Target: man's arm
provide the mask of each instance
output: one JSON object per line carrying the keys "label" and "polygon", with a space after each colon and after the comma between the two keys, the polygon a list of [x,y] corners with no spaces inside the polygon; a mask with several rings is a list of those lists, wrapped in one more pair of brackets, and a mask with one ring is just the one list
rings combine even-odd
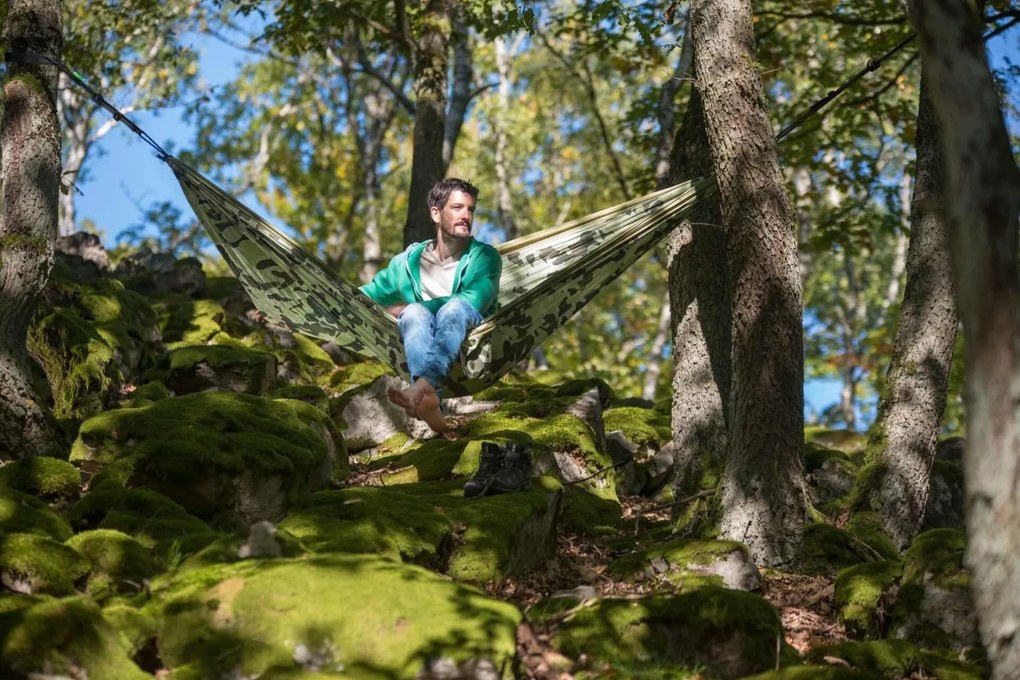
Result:
{"label": "man's arm", "polygon": [[[406,303],[401,294],[399,283],[400,279],[403,274],[404,260],[403,252],[393,258],[385,268],[377,273],[370,282],[360,287],[360,290],[378,304],[386,307],[391,314],[398,315]],[[390,309],[395,306],[401,307],[395,312]]]}
{"label": "man's arm", "polygon": [[473,306],[483,317],[497,299],[502,268],[502,259],[497,250],[491,247],[485,247],[477,255],[479,262],[472,267],[467,277],[462,281],[461,290],[451,297],[460,297]]}

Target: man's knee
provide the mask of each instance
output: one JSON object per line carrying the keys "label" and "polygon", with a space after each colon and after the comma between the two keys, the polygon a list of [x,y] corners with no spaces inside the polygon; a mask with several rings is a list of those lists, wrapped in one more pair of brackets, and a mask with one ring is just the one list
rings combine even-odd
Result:
{"label": "man's knee", "polygon": [[450,322],[462,323],[467,327],[472,327],[478,325],[482,320],[481,316],[470,303],[460,298],[455,297],[444,304],[438,311],[436,315],[437,324],[449,323]]}
{"label": "man's knee", "polygon": [[402,333],[406,333],[408,329],[418,329],[428,327],[433,323],[434,317],[427,307],[419,303],[411,303],[404,308],[397,320],[398,326]]}

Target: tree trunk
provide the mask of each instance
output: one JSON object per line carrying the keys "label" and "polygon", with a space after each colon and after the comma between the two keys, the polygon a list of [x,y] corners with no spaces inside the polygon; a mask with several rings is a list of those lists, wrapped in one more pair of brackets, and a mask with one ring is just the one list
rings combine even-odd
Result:
{"label": "tree trunk", "polygon": [[443,163],[444,176],[454,156],[455,147],[461,131],[472,95],[473,57],[469,31],[463,17],[463,11],[458,5],[452,5],[450,13],[453,25],[453,80],[449,107],[445,121],[442,157]]}
{"label": "tree trunk", "polygon": [[967,562],[973,573],[972,583],[981,633],[996,679],[1020,677],[1020,533],[1020,367],[1020,282],[1017,271],[1018,221],[1020,214],[1020,172],[1012,155],[1009,138],[985,52],[981,5],[959,0],[920,2],[909,3],[917,29],[933,107],[941,130],[946,173],[950,239],[960,313],[966,338],[967,447],[964,455],[965,505],[968,534]]}
{"label": "tree trunk", "polygon": [[493,126],[493,134],[495,138],[495,168],[497,179],[497,212],[499,224],[503,231],[505,241],[514,240],[518,235],[514,215],[510,185],[510,170],[508,166],[507,150],[508,142],[506,114],[510,107],[511,80],[510,75],[510,46],[505,38],[497,37],[494,41],[496,63],[499,81],[498,90],[499,111],[494,115]]}
{"label": "tree trunk", "polygon": [[434,184],[443,178],[445,171],[443,160],[447,95],[447,52],[449,36],[444,32],[445,14],[443,0],[429,0],[426,6],[420,38],[416,41],[414,61],[415,77],[415,115],[410,189],[408,197],[408,211],[404,231],[404,246],[435,237],[435,228],[430,218],[427,202],[428,193]]}
{"label": "tree trunk", "polygon": [[[701,205],[686,223],[677,228],[670,237],[668,252],[669,286],[673,350],[672,409],[675,496],[679,498],[698,490],[704,465],[721,466],[726,448],[726,415],[731,376],[731,304],[724,232],[721,227],[717,200],[713,197]],[[711,173],[711,157],[706,134],[700,93],[694,89],[676,137],[672,157],[671,179],[679,181]]]}
{"label": "tree trunk", "polygon": [[922,80],[917,129],[916,181],[911,205],[912,223],[906,262],[907,278],[900,312],[894,352],[869,443],[867,460],[871,474],[862,475],[861,511],[878,511],[885,531],[901,549],[911,542],[922,525],[929,489],[929,475],[934,458],[939,427],[945,407],[949,375],[957,324],[951,264],[943,200],[944,184],[936,121]]}
{"label": "tree trunk", "polygon": [[[60,442],[55,422],[40,406],[41,400],[34,394],[30,361],[26,348],[27,330],[38,298],[47,281],[53,260],[53,246],[57,231],[60,166],[60,133],[56,110],[57,68],[48,66],[9,64],[0,129],[0,172],[3,218],[0,222],[0,396],[0,461],[32,455],[60,454]],[[8,52],[33,52],[59,58],[61,47],[61,8],[58,0],[12,0],[8,5],[4,35]]]}
{"label": "tree trunk", "polygon": [[727,467],[723,479],[721,533],[727,538],[746,543],[755,562],[770,566],[792,565],[798,557],[807,510],[803,465],[803,370],[802,295],[793,210],[783,181],[756,63],[750,0],[697,0],[692,7],[695,75],[703,96],[707,132],[719,191],[721,216],[727,229],[727,251],[733,294],[733,379],[729,402]]}

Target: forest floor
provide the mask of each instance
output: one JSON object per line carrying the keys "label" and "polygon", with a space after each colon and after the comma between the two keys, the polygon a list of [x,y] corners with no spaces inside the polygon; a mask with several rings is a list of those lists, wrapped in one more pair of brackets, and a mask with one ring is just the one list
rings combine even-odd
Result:
{"label": "forest floor", "polygon": [[[589,597],[634,597],[663,592],[676,592],[677,586],[665,580],[652,585],[616,578],[606,568],[620,554],[609,545],[621,536],[597,537],[559,532],[556,538],[554,555],[541,568],[519,577],[510,577],[486,585],[488,595],[513,603],[526,613],[529,607],[555,593],[571,591]],[[760,569],[762,580],[761,594],[779,613],[787,643],[802,655],[813,647],[832,645],[849,639],[843,626],[837,619],[837,609],[834,602],[834,577],[829,575],[804,575]],[[523,671],[529,679],[571,680],[571,672],[555,671],[570,662],[551,645],[559,617],[555,617],[534,625],[526,619],[518,631],[518,651]],[[668,525],[670,512],[647,498],[621,498],[624,519],[634,522],[632,536],[637,544],[650,537],[650,530]],[[584,669],[586,660],[581,658],[573,661],[574,668]],[[839,659],[826,659],[838,665]]]}

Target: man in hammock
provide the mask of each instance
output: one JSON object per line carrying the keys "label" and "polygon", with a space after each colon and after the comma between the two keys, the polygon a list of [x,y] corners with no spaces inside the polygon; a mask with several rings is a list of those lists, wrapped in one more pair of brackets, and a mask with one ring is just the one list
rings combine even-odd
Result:
{"label": "man in hammock", "polygon": [[448,177],[436,184],[428,194],[428,208],[436,229],[435,239],[410,245],[360,290],[396,316],[412,381],[407,389],[390,388],[388,395],[391,401],[425,422],[437,433],[448,434],[451,428],[440,410],[441,385],[458,355],[467,332],[495,309],[503,260],[496,249],[473,238],[471,232],[478,189],[467,181]]}

